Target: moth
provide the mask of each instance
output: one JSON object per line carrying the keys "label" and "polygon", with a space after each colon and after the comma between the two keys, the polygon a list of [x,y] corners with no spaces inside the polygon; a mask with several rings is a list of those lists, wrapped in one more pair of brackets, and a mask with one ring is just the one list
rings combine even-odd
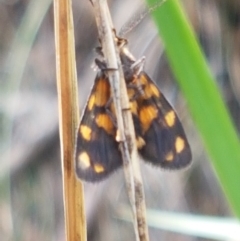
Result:
{"label": "moth", "polygon": [[[143,61],[136,61],[126,47],[128,41],[115,37],[119,47],[121,61],[126,82],[131,111],[133,119],[136,137],[136,142],[139,154],[146,162],[158,167],[169,169],[178,169],[183,168],[189,165],[192,157],[190,147],[181,123],[176,113],[157,86],[143,70]],[[75,163],[76,174],[80,179],[91,182],[97,182],[103,180],[116,170],[123,165],[119,144],[116,140],[117,130],[114,106],[111,100],[112,97],[107,68],[103,68],[104,64],[100,61],[96,61],[99,68],[96,78],[81,119],[77,134],[76,144]]]}

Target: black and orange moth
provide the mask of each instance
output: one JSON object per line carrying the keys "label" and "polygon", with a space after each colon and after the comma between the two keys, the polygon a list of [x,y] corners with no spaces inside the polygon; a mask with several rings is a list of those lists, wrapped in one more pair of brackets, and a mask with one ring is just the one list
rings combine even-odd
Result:
{"label": "black and orange moth", "polygon": [[[143,66],[142,61],[136,61],[126,48],[127,40],[116,38],[118,43],[122,65],[127,86],[128,95],[130,103],[130,108],[132,115],[135,129],[137,149],[140,155],[145,161],[154,165],[167,169],[178,169],[186,167],[191,161],[191,150],[181,123],[176,113],[157,86],[146,73],[142,70]],[[119,144],[116,140],[117,130],[114,107],[111,97],[111,90],[109,81],[107,68],[104,68],[104,62],[96,61],[99,69],[91,92],[81,119],[77,134],[75,160],[75,167],[77,176],[84,181],[97,182],[106,178],[113,172],[123,165]]]}

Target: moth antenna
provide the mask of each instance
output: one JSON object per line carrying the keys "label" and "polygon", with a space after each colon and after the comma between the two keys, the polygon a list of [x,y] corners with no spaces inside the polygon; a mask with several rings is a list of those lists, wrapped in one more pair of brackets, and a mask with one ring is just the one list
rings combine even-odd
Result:
{"label": "moth antenna", "polygon": [[146,16],[147,15],[152,12],[160,6],[165,2],[168,0],[160,0],[156,2],[153,5],[148,8],[142,9],[135,14],[134,15],[126,24],[124,24],[119,33],[119,35],[120,37],[125,36],[133,29],[138,25],[141,23],[141,22]]}

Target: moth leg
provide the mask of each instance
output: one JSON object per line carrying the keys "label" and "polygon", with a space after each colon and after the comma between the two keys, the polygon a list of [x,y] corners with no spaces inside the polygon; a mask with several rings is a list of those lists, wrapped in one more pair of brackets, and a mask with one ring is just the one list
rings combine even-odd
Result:
{"label": "moth leg", "polygon": [[145,60],[145,56],[142,57],[133,63],[130,67],[134,72],[134,74],[137,78],[139,75],[142,71],[144,66]]}

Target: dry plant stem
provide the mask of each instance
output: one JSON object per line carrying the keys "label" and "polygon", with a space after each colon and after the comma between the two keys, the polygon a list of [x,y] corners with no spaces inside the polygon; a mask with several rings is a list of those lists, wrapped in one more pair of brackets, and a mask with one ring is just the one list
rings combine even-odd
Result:
{"label": "dry plant stem", "polygon": [[72,7],[71,0],[54,0],[54,10],[55,32],[56,56],[57,84],[58,89],[59,111],[59,124],[61,151],[61,155],[63,178],[63,191],[66,238],[67,241],[77,240],[76,241],[86,241],[86,224],[84,211],[83,192],[83,187],[81,182],[76,178],[74,164],[75,135],[79,119],[78,113],[79,113],[78,101],[75,53],[75,46],[73,28]]}
{"label": "dry plant stem", "polygon": [[113,26],[106,0],[93,0],[92,2],[94,7],[95,15],[105,60],[109,69],[117,69],[112,71],[108,71],[108,74],[112,90],[113,100],[115,106],[119,136],[120,146],[123,159],[124,169],[128,193],[132,207],[134,219],[134,225],[136,237],[136,240],[145,241],[149,240],[146,219],[146,210],[145,203],[142,180],[139,167],[137,147],[136,147],[134,126],[129,106],[129,101],[127,93],[126,85],[119,55],[119,48],[116,46],[115,35],[113,31]]}

